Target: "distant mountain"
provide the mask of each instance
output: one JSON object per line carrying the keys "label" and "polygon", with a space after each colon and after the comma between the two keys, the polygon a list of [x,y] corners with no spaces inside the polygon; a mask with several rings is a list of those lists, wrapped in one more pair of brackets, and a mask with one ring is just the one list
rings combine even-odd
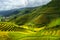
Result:
{"label": "distant mountain", "polygon": [[6,10],[0,11],[0,15],[2,16],[6,16],[6,17],[11,15],[19,13],[21,10],[26,9],[24,8],[20,8],[18,9]]}
{"label": "distant mountain", "polygon": [[17,10],[8,10],[6,11],[0,11],[0,15],[5,16],[9,15]]}

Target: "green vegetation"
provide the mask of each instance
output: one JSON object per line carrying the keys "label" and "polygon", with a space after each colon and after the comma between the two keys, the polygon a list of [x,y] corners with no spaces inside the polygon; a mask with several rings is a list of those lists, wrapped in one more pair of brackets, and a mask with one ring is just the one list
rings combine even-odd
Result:
{"label": "green vegetation", "polygon": [[[7,20],[5,21],[0,21],[0,40],[60,40],[60,3],[59,5],[60,1],[58,0],[52,0],[51,2],[46,5],[39,7],[31,8],[27,8],[18,12],[19,13],[10,15],[8,19],[1,19],[3,20]],[[1,16],[0,19],[2,18]]]}

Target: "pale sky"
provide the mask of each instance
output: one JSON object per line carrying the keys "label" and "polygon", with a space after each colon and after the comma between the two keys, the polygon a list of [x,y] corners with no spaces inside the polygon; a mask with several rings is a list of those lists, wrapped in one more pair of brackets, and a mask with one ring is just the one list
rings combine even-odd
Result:
{"label": "pale sky", "polygon": [[0,0],[0,11],[3,10],[8,10],[21,8],[26,7],[34,7],[44,5],[50,2],[52,0]]}

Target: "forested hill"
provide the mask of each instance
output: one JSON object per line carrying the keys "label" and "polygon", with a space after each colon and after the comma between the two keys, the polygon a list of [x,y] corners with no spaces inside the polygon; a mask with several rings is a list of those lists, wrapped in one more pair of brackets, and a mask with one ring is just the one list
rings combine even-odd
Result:
{"label": "forested hill", "polygon": [[[13,22],[19,25],[26,25],[24,24],[30,25],[34,24],[35,25],[40,26],[38,27],[43,26],[48,24],[53,20],[59,18],[60,18],[60,13],[59,0],[52,0],[51,2],[46,5],[45,5],[41,7],[42,6],[31,9],[29,9],[29,8],[24,10],[16,15],[15,15],[8,20],[9,21]],[[21,16],[21,14],[22,14],[22,15]]]}

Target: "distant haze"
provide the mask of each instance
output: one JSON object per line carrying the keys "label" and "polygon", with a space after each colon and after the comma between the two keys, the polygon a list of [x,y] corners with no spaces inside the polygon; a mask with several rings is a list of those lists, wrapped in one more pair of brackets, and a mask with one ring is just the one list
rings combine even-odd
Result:
{"label": "distant haze", "polygon": [[27,7],[34,7],[44,5],[50,2],[52,0],[0,0],[0,11],[7,10],[15,9]]}

